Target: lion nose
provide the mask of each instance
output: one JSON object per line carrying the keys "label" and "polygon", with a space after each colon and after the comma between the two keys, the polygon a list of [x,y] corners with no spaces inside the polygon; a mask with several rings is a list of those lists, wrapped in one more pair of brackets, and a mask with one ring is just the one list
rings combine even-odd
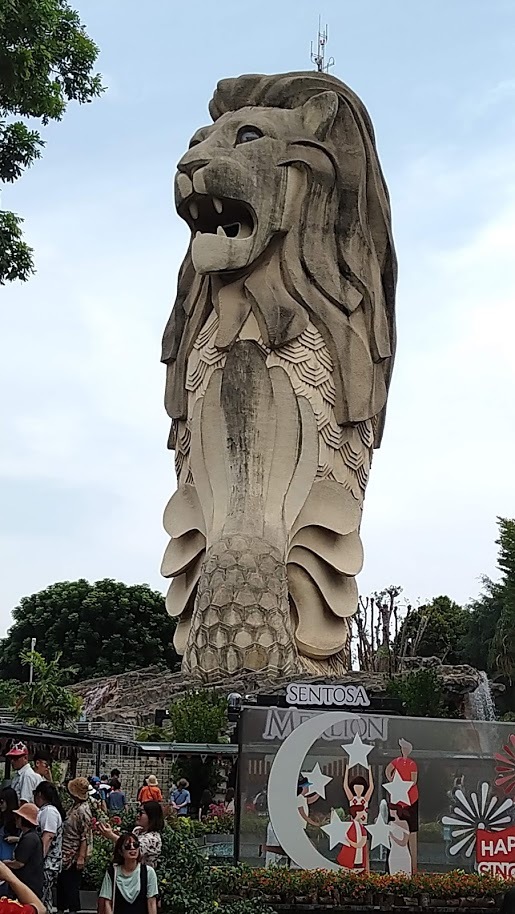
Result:
{"label": "lion nose", "polygon": [[191,155],[190,153],[186,153],[179,162],[177,166],[178,171],[187,175],[192,180],[194,173],[208,164],[209,159],[200,157],[197,155]]}

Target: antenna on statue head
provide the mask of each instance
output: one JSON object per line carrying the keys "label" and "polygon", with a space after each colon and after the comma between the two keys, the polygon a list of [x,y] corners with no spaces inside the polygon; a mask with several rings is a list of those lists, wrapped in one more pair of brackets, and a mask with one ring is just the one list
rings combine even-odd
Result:
{"label": "antenna on statue head", "polygon": [[315,53],[313,46],[313,42],[311,42],[311,60],[315,65],[318,72],[329,72],[330,67],[334,66],[335,61],[333,57],[330,57],[326,64],[325,57],[325,51],[328,39],[328,28],[326,24],[324,31],[321,28],[321,18],[319,15],[319,21],[317,43],[317,49]]}

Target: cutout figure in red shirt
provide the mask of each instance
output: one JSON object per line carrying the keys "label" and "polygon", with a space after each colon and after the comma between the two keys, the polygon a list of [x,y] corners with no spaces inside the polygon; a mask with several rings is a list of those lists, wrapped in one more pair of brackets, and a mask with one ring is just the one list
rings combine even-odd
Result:
{"label": "cutout figure in red shirt", "polygon": [[418,768],[416,762],[410,757],[414,747],[410,742],[401,738],[398,743],[402,754],[387,765],[385,774],[388,781],[393,781],[396,771],[403,781],[413,783],[408,792],[409,804],[400,803],[396,805],[405,808],[403,817],[409,826],[409,847],[412,863],[412,874],[417,873],[417,835],[419,826],[418,805],[419,797],[418,784]]}

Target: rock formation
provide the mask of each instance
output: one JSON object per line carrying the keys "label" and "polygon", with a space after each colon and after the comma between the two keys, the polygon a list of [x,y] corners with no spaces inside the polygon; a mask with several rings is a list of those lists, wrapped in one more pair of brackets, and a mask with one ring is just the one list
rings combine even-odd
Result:
{"label": "rock formation", "polygon": [[[115,676],[89,680],[72,687],[84,700],[84,707],[88,720],[101,720],[139,727],[153,724],[155,709],[165,709],[195,686],[197,680],[160,668],[152,667]],[[468,665],[452,666],[443,664],[436,658],[411,658],[410,669],[433,668],[438,672],[447,703],[459,708],[471,693],[476,690],[481,680],[479,672]],[[261,673],[243,673],[237,676],[223,677],[211,684],[223,694],[238,692],[244,696],[285,695],[288,678],[269,680]],[[386,673],[365,673],[351,670],[337,680],[341,684],[362,684],[371,698],[387,698],[389,678]],[[315,683],[334,682],[332,678],[303,675],[302,681]]]}
{"label": "rock formation", "polygon": [[163,560],[162,574],[174,578],[167,595],[168,612],[178,617],[175,646],[183,656],[183,672],[207,681],[248,671],[261,671],[271,679],[306,672],[338,676],[347,666],[348,620],[357,606],[356,576],[364,561],[359,531],[373,448],[380,445],[395,345],[394,306],[396,272],[388,193],[378,161],[372,126],[363,104],[349,88],[327,73],[309,72],[270,76],[248,76],[220,81],[209,107],[213,123],[197,131],[178,165],[175,187],[177,211],[191,229],[190,245],[179,275],[177,298],[164,334],[162,360],[167,364],[166,407],[172,422],[170,446],[175,452],[178,488],[165,510],[164,525],[171,538]]}

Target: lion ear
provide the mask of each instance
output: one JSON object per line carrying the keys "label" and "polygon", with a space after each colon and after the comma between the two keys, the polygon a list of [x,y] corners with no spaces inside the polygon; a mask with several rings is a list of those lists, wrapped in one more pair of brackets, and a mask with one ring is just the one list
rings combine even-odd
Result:
{"label": "lion ear", "polygon": [[326,91],[311,97],[302,107],[302,114],[304,125],[309,132],[322,140],[326,138],[332,127],[338,111],[338,97],[336,93],[332,91]]}

